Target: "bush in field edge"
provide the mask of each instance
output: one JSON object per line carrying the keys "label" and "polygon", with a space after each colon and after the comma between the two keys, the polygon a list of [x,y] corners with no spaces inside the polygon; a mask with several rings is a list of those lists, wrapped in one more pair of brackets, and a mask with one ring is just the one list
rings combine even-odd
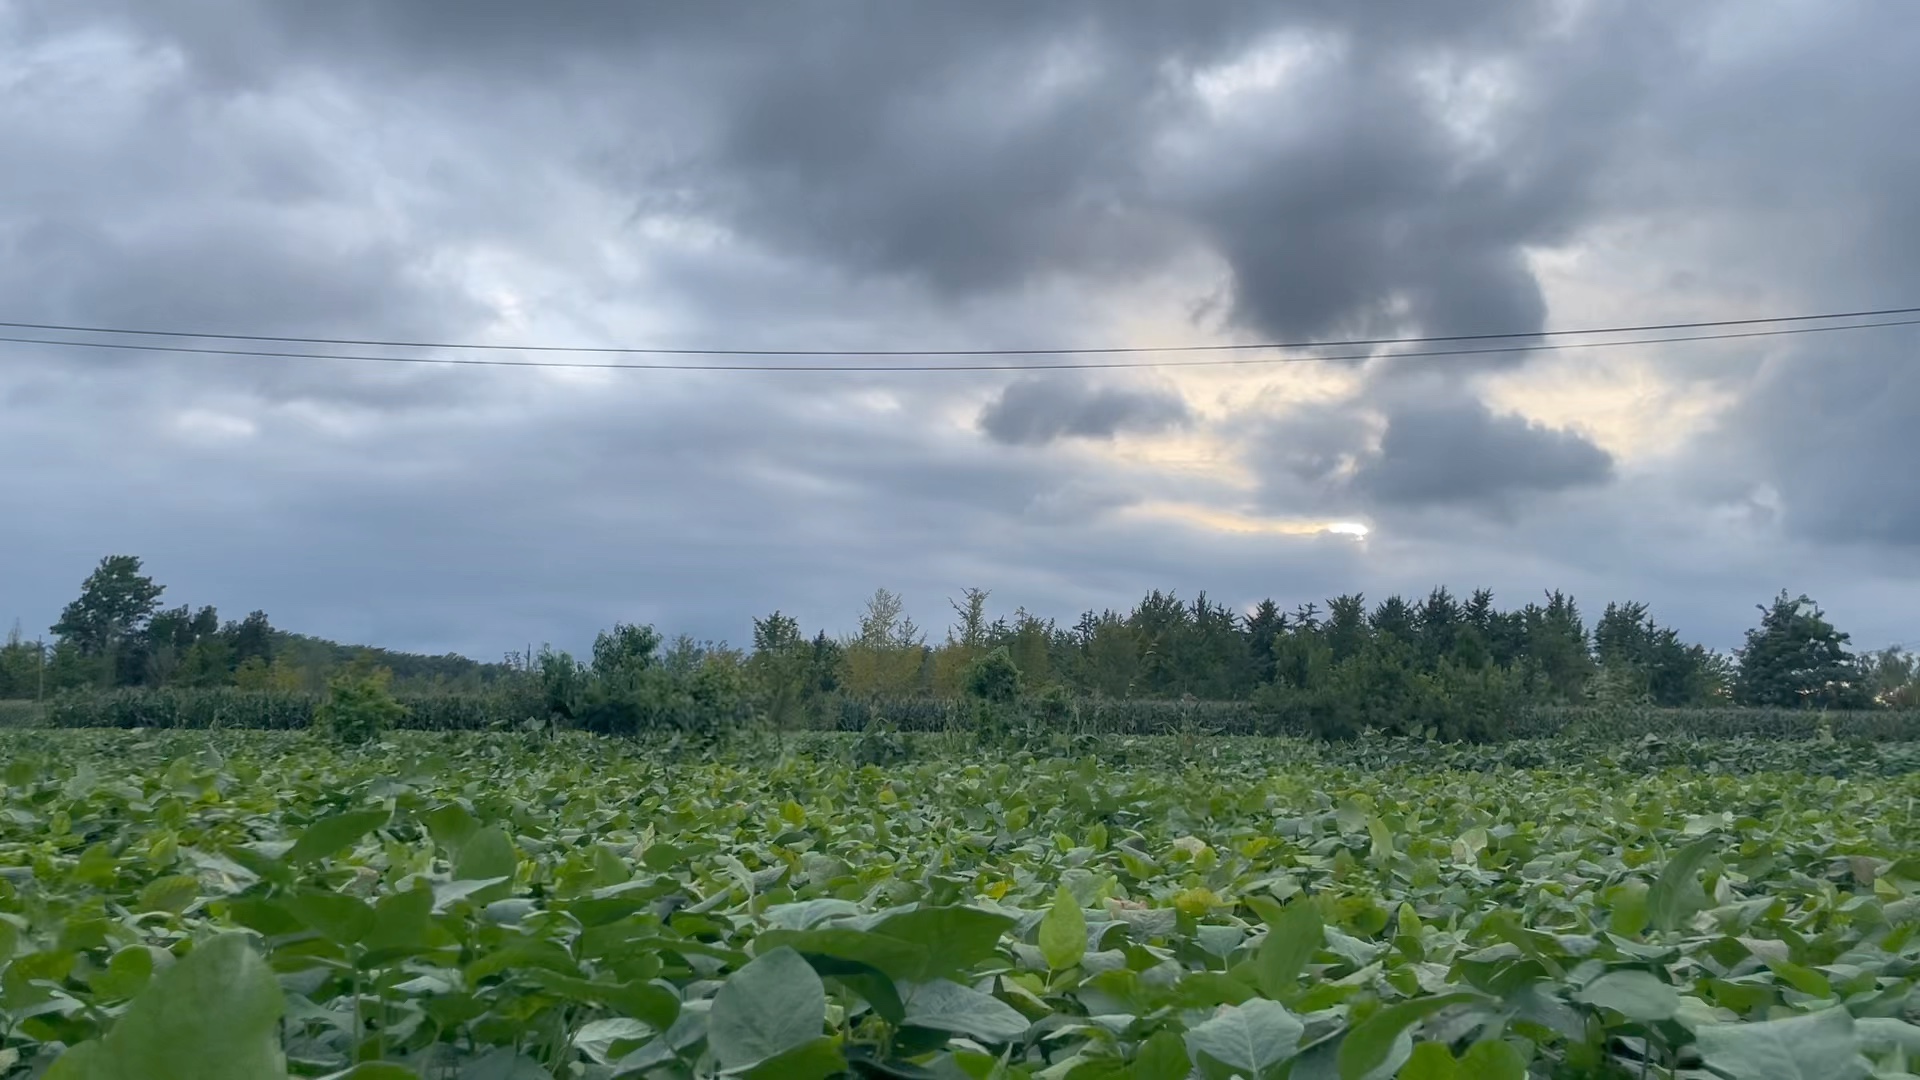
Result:
{"label": "bush in field edge", "polygon": [[[1335,692],[1269,692],[1259,703],[1076,698],[1045,690],[1023,703],[1034,727],[1045,732],[1140,736],[1182,733],[1354,739],[1365,733],[1427,735],[1449,741],[1545,738],[1562,734],[1605,739],[1639,738],[1646,735],[1712,738],[1752,737],[1791,740],[1831,737],[1881,742],[1920,741],[1920,710],[1832,711],[1743,707],[1667,708],[1644,705],[1555,705],[1506,703],[1501,724],[1472,727],[1475,695],[1486,694],[1500,702],[1499,688],[1464,684],[1423,703],[1420,725],[1397,722],[1392,714],[1340,699]],[[718,732],[749,723],[752,711],[719,676],[708,676],[696,694],[691,684],[656,697],[606,698],[597,714],[589,703],[552,711],[537,687],[509,687],[486,693],[395,694],[406,713],[392,726],[412,730],[447,731],[519,730],[526,721],[553,718],[556,726],[625,736],[677,731]],[[126,690],[56,697],[36,709],[23,702],[12,727],[300,730],[311,727],[323,698],[308,693],[215,689]],[[973,731],[975,701],[963,699],[912,698],[871,701],[845,698],[824,716],[826,729],[852,733],[881,727],[901,733]]]}

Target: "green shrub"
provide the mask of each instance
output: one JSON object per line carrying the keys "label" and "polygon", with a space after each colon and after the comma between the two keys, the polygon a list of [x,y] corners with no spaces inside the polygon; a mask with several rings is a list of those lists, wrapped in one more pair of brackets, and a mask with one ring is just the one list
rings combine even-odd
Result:
{"label": "green shrub", "polygon": [[978,659],[967,669],[965,683],[968,694],[973,698],[1000,705],[1010,705],[1022,697],[1022,675],[1007,646],[999,646]]}
{"label": "green shrub", "polygon": [[397,725],[408,714],[406,709],[390,693],[391,672],[386,669],[356,669],[339,674],[330,682],[327,698],[314,713],[315,727],[332,740],[347,745],[360,745],[377,740],[382,732]]}
{"label": "green shrub", "polygon": [[888,766],[907,761],[911,756],[910,746],[899,732],[885,722],[877,722],[859,733],[854,740],[851,749],[853,764],[860,765]]}
{"label": "green shrub", "polygon": [[[1525,693],[1516,676],[1463,669],[1435,686],[1430,676],[1410,705],[1366,707],[1365,697],[1335,687],[1305,691],[1281,685],[1263,687],[1254,701],[1224,702],[1075,697],[1055,686],[1028,698],[1024,712],[1002,730],[1031,726],[1036,733],[1088,732],[1106,736],[1150,736],[1185,732],[1209,735],[1314,736],[1335,742],[1356,739],[1369,728],[1380,734],[1430,735],[1450,741],[1488,741],[1569,736],[1619,740],[1644,736],[1804,740],[1816,738],[1824,723],[1837,741],[1920,742],[1920,709],[1831,711],[1723,706],[1674,708],[1627,702],[1566,705],[1543,703]],[[732,666],[718,661],[704,675],[697,664],[673,692],[610,711],[605,719],[583,718],[584,709],[550,710],[546,687],[536,678],[510,681],[489,691],[394,695],[406,711],[391,726],[430,731],[519,731],[527,721],[558,717],[561,726],[623,734],[719,733],[743,726],[752,708]],[[166,688],[59,695],[37,709],[29,702],[0,702],[0,726],[300,730],[312,726],[324,697],[296,691]],[[834,696],[823,702],[826,729],[857,733],[877,724],[900,733],[950,732],[971,740],[980,717],[978,699],[910,698],[870,701]]]}

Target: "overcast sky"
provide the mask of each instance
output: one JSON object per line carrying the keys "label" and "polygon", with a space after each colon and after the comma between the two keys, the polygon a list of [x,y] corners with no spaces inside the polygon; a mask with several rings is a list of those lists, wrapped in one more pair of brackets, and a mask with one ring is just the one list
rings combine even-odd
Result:
{"label": "overcast sky", "polygon": [[[1429,0],[663,3],[457,0],[0,0],[0,320],[317,337],[616,346],[833,349],[1089,347],[1511,332],[1920,305],[1920,10],[1887,0],[1433,3]],[[1167,588],[1237,604],[1487,586],[1512,606],[1562,587],[1595,615],[1608,599],[1641,599],[1691,638],[1729,648],[1778,589],[1810,592],[1862,646],[1920,639],[1920,326],[1858,332],[1516,355],[1124,371],[893,374],[540,370],[177,356],[0,344],[0,616],[43,629],[103,554],[140,554],[174,601],[268,611],[277,625],[348,640],[488,657],[541,640],[576,648],[617,619],[738,642],[772,608],[841,632],[876,585],[902,592],[923,625],[943,627],[963,586],[1062,620]]]}

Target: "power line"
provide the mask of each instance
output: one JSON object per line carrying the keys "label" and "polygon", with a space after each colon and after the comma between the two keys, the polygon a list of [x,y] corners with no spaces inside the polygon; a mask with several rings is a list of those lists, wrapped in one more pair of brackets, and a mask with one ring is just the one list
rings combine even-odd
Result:
{"label": "power line", "polygon": [[[917,365],[799,364],[717,364],[556,361],[459,357],[358,355],[86,341],[0,336],[0,343],[136,352],[396,364],[532,368],[563,370],[633,370],[819,373],[823,372],[876,373],[1096,370],[1190,368],[1426,358],[1545,352],[1579,349],[1773,337],[1878,328],[1920,325],[1920,318],[1838,325],[1617,340],[1416,351],[1397,353],[1358,353],[1303,356],[1270,356],[1151,361],[1094,361],[1044,364],[990,363]],[[778,353],[769,355],[816,356],[812,353]],[[1260,348],[1277,349],[1291,346],[1267,345]]]}
{"label": "power line", "polygon": [[0,321],[0,328],[57,332],[297,344],[418,349],[640,355],[804,357],[930,357],[1100,355],[1218,352],[1420,344],[1654,332],[1920,314],[1920,306],[1857,311],[1545,331],[1284,342],[1086,347],[882,350],[613,347],[426,342],[180,331]]}

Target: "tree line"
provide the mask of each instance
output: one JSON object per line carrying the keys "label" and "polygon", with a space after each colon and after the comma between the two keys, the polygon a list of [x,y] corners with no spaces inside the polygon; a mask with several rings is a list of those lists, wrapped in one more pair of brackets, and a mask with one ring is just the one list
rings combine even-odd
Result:
{"label": "tree line", "polygon": [[237,688],[319,693],[340,669],[359,662],[390,670],[397,686],[416,691],[435,689],[480,690],[510,670],[502,664],[483,664],[459,655],[429,656],[339,643],[275,628],[264,611],[255,610],[240,620],[223,620],[214,606],[162,607],[164,587],[145,574],[139,557],[120,555],[103,558],[50,629],[51,640],[28,639],[17,621],[0,648],[0,700],[37,698],[65,693],[128,688]]}
{"label": "tree line", "polygon": [[1374,604],[1356,593],[1286,609],[1267,599],[1244,613],[1201,594],[1189,601],[1156,589],[1127,611],[1088,611],[1067,626],[1022,610],[996,617],[985,590],[969,589],[951,601],[954,619],[937,642],[913,622],[900,595],[880,588],[867,600],[852,634],[809,633],[780,611],[755,620],[749,647],[665,638],[652,627],[620,625],[601,633],[585,659],[548,648],[495,663],[355,648],[277,630],[263,612],[223,622],[213,608],[161,607],[161,588],[131,555],[104,558],[52,628],[52,644],[25,641],[17,630],[0,650],[0,698],[111,688],[200,687],[320,691],[347,666],[387,669],[397,690],[490,689],[537,697],[551,715],[594,730],[623,731],[757,715],[781,727],[815,725],[850,702],[974,698],[1012,704],[1064,699],[1239,701],[1307,716],[1315,729],[1336,736],[1365,728],[1437,731],[1451,737],[1483,737],[1502,714],[1527,703],[1858,708],[1920,705],[1920,664],[1897,648],[1861,656],[1812,600],[1783,592],[1766,604],[1742,648],[1727,656],[1683,640],[1639,602],[1611,602],[1590,625],[1573,598],[1557,591],[1516,608],[1500,608],[1486,589],[1459,596],[1441,587],[1416,600],[1393,595]]}

